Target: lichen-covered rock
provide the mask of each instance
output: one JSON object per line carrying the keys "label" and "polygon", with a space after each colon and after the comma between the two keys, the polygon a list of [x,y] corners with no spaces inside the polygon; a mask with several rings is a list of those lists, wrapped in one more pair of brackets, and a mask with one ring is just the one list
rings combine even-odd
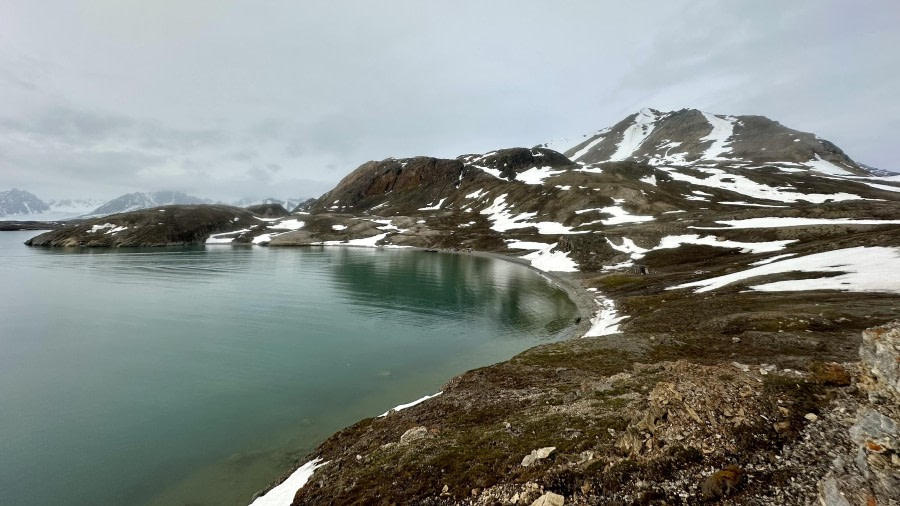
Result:
{"label": "lichen-covered rock", "polygon": [[528,455],[523,458],[521,465],[524,467],[528,467],[534,464],[539,461],[548,457],[556,451],[556,447],[544,447],[533,451]]}
{"label": "lichen-covered rock", "polygon": [[547,492],[541,496],[536,500],[532,504],[532,506],[563,506],[565,502],[565,497],[561,495],[551,492]]}
{"label": "lichen-covered rock", "polygon": [[858,410],[855,423],[850,427],[849,432],[855,453],[846,460],[853,463],[841,466],[835,465],[835,471],[819,483],[819,501],[826,506],[841,506],[853,504],[900,504],[900,406],[897,402],[900,398],[900,320],[864,331],[860,352],[862,369],[860,384],[868,394],[868,403]]}
{"label": "lichen-covered rock", "polygon": [[428,432],[427,428],[423,426],[417,426],[406,431],[401,437],[399,441],[401,445],[409,444],[416,441],[423,439],[427,436]]}
{"label": "lichen-covered rock", "polygon": [[743,475],[742,469],[738,466],[734,465],[730,465],[706,478],[701,484],[701,493],[704,500],[711,500],[726,497],[734,491],[740,482]]}
{"label": "lichen-covered rock", "polygon": [[870,392],[870,397],[900,401],[900,319],[882,326],[868,329],[863,332],[863,340],[860,349],[860,354],[864,369],[863,386]]}

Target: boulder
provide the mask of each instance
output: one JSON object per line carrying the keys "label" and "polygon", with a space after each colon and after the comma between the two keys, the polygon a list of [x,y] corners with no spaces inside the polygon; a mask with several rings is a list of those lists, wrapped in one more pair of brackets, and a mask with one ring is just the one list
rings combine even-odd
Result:
{"label": "boulder", "polygon": [[524,467],[528,467],[545,458],[549,457],[552,453],[556,451],[556,447],[544,447],[533,451],[528,455],[523,458],[521,465]]}
{"label": "boulder", "polygon": [[565,501],[564,496],[551,492],[547,492],[534,501],[531,506],[563,506]]}

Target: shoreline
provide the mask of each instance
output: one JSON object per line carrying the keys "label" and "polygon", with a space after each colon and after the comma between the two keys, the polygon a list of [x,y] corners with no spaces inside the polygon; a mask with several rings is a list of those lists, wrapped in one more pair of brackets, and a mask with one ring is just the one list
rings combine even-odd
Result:
{"label": "shoreline", "polygon": [[[513,263],[527,268],[546,278],[565,293],[576,307],[580,319],[571,326],[571,331],[565,336],[554,342],[562,342],[584,337],[592,325],[591,319],[600,308],[595,299],[596,294],[588,291],[575,276],[583,272],[568,273],[559,271],[544,271],[535,267],[525,259],[498,252],[474,251],[437,251],[444,254],[464,254]],[[312,476],[316,469],[329,463],[319,463],[322,459],[311,452],[302,459],[290,470],[271,482],[266,488],[260,490],[250,498],[249,505],[265,506],[268,501],[259,501],[280,486],[291,481],[300,485],[297,490],[303,487]],[[454,380],[455,376],[443,384],[442,391],[413,402],[418,403],[441,394],[445,386]],[[517,355],[517,354],[495,363],[494,366],[508,361]],[[359,247],[361,246],[323,245],[321,247]],[[426,248],[401,248],[423,252]],[[523,353],[543,344],[537,344],[519,353]],[[330,435],[326,440],[345,429],[345,427]],[[283,494],[279,493],[273,500],[279,500]],[[460,376],[469,373],[471,369],[458,374]],[[364,248],[383,249],[376,247],[366,247]],[[395,408],[391,408],[384,416]],[[292,246],[277,246],[290,248]]]}

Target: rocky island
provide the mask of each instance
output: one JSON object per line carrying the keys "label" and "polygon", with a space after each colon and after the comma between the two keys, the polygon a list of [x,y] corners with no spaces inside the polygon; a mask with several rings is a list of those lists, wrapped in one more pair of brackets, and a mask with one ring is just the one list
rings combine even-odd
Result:
{"label": "rocky island", "polygon": [[110,216],[43,234],[29,241],[32,246],[121,247],[212,243],[281,246],[348,245],[499,253],[571,281],[579,297],[592,303],[577,338],[533,348],[507,361],[452,378],[440,394],[415,405],[360,422],[332,436],[302,462],[305,480],[286,482],[294,504],[694,504],[703,501],[737,504],[890,504],[898,498],[896,373],[897,325],[875,329],[900,315],[900,178],[860,166],[830,142],[759,116],[722,116],[689,109],[671,112],[644,109],[571,145],[505,149],[447,159],[420,157],[367,162],[344,178],[332,191],[284,216],[276,209],[243,209],[226,206],[170,206]]}

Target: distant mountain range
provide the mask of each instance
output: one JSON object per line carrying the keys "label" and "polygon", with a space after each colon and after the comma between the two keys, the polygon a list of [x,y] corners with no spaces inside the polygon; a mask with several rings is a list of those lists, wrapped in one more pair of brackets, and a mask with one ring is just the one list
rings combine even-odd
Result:
{"label": "distant mountain range", "polygon": [[186,205],[193,204],[212,204],[213,201],[178,192],[168,191],[161,191],[159,192],[137,192],[123,195],[108,202],[88,213],[89,216],[102,216],[119,213],[167,205],[171,205],[182,204]]}
{"label": "distant mountain range", "polygon": [[[0,192],[0,218],[49,221],[77,218],[91,218],[167,205],[211,204],[218,202],[175,191],[144,192],[129,193],[106,202],[94,199],[65,199],[44,201],[29,191],[14,189]],[[294,198],[283,199],[273,198],[259,199],[245,198],[231,204],[238,207],[246,207],[264,204],[279,204],[291,211],[308,199]]]}
{"label": "distant mountain range", "polygon": [[252,206],[271,204],[278,204],[282,206],[287,210],[290,211],[294,209],[302,203],[306,202],[308,198],[288,198],[284,199],[274,198],[257,199],[249,198],[244,198],[237,201],[232,202],[231,205],[244,208]]}

